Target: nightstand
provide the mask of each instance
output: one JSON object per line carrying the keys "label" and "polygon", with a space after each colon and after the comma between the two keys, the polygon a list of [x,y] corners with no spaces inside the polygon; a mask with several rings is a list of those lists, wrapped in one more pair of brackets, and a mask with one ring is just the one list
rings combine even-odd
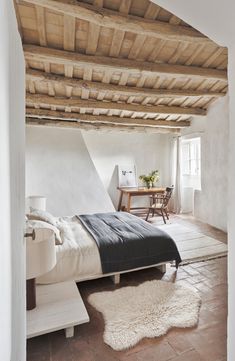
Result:
{"label": "nightstand", "polygon": [[62,329],[65,329],[66,337],[73,337],[74,333],[74,326],[89,322],[89,317],[79,291],[74,281],[65,282],[46,285],[36,285],[37,302],[37,306],[34,310],[27,311],[27,338],[30,338]]}

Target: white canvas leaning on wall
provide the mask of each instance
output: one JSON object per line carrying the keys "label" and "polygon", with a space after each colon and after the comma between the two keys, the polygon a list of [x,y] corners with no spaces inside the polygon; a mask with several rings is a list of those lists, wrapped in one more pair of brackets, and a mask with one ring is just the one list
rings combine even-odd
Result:
{"label": "white canvas leaning on wall", "polygon": [[136,166],[134,165],[129,165],[123,166],[125,165],[119,165],[118,168],[118,172],[119,182],[118,180],[119,187],[136,187],[138,186],[137,181]]}

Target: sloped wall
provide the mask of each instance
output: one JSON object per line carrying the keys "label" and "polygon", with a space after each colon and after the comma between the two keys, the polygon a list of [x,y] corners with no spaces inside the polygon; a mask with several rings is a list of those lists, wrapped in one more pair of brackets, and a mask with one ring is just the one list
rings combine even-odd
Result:
{"label": "sloped wall", "polygon": [[47,198],[47,210],[53,214],[59,216],[66,216],[75,214],[99,212],[113,211],[114,209],[111,201],[99,177],[88,152],[81,133],[79,130],[55,128],[43,127],[27,127],[26,132],[26,195],[45,195]]}

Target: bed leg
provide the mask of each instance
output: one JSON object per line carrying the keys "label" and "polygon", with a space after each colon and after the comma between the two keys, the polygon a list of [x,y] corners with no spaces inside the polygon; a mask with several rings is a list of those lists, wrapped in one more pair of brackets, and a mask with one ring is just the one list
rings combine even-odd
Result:
{"label": "bed leg", "polygon": [[157,266],[157,269],[159,269],[161,273],[164,273],[162,274],[166,273],[166,264],[162,264],[164,265]]}
{"label": "bed leg", "polygon": [[111,278],[114,284],[116,285],[120,283],[120,274],[116,274],[112,276],[111,277]]}
{"label": "bed leg", "polygon": [[65,329],[65,332],[66,338],[70,338],[74,336],[74,327],[69,327]]}

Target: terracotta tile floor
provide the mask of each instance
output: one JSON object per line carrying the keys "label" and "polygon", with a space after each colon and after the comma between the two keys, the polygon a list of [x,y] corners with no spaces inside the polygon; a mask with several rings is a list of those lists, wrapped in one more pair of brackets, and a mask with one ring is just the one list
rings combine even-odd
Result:
{"label": "terracotta tile floor", "polygon": [[[168,361],[226,361],[227,290],[226,257],[214,260],[183,266],[176,273],[174,269],[169,267],[164,276],[154,268],[121,276],[121,285],[136,285],[149,279],[161,279],[195,287],[201,295],[202,304],[198,326],[190,329],[172,329],[163,337],[152,339],[144,339],[137,345],[129,350],[121,352],[114,351],[104,343],[102,338],[104,327],[102,316],[86,302],[88,294],[97,291],[114,289],[115,287],[109,278],[87,282],[79,284],[79,288],[86,305],[91,321],[88,323],[75,328],[75,336],[71,339],[66,339],[63,330],[29,340],[27,347],[27,361]],[[176,217],[171,217],[171,222],[177,222],[222,241],[226,243],[226,234],[189,217]],[[153,223],[160,223],[160,219],[154,219]]]}

